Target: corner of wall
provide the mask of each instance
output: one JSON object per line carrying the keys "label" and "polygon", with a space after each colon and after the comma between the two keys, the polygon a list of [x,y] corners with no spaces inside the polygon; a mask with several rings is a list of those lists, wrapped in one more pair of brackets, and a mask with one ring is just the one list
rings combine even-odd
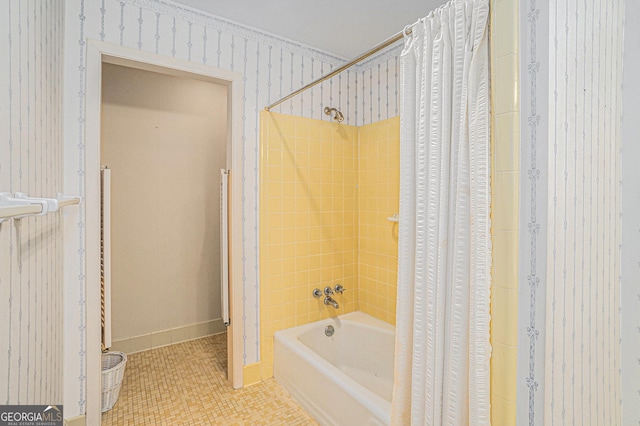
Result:
{"label": "corner of wall", "polygon": [[491,424],[496,425],[515,425],[516,415],[516,383],[518,291],[519,189],[519,146],[520,142],[519,111],[519,3],[515,0],[491,0],[491,38],[492,143],[492,177],[492,235],[493,257],[491,301],[491,344],[492,348],[491,369]]}
{"label": "corner of wall", "polygon": [[640,342],[637,337],[640,326],[640,300],[638,296],[638,286],[633,284],[640,282],[640,240],[637,235],[640,228],[640,197],[640,170],[637,166],[637,160],[640,156],[640,146],[637,142],[637,136],[640,132],[640,122],[634,115],[640,111],[640,82],[637,77],[640,66],[640,2],[631,1],[625,3],[624,54],[623,65],[624,69],[622,102],[623,120],[621,142],[624,155],[621,160],[622,185],[621,190],[622,206],[621,230],[622,242],[621,265],[621,336],[622,340],[621,355],[621,367],[625,378],[621,383],[622,424],[640,424],[640,394],[637,387],[640,382]]}
{"label": "corner of wall", "polygon": [[70,418],[64,420],[64,425],[67,426],[86,426],[86,416],[84,415],[80,415],[82,416],[78,416]]}
{"label": "corner of wall", "polygon": [[399,205],[400,154],[400,119],[398,116],[363,126],[358,129],[358,192],[357,196],[358,226],[358,301],[360,310],[395,326],[398,259],[398,222],[388,221],[388,217],[398,213]]}
{"label": "corner of wall", "polygon": [[243,366],[243,387],[252,386],[250,385],[256,384],[262,381],[262,363],[259,362]]}

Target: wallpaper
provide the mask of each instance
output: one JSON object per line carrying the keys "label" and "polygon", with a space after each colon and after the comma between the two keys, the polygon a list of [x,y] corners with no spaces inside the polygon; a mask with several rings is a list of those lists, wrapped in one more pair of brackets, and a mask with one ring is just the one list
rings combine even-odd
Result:
{"label": "wallpaper", "polygon": [[[240,278],[243,291],[243,358],[245,366],[259,361],[260,346],[259,319],[259,258],[258,217],[259,111],[271,103],[343,64],[344,59],[163,0],[68,0],[65,4],[65,64],[64,119],[66,184],[84,194],[84,144],[86,39],[93,39],[240,72],[243,76],[242,135],[242,274]],[[354,67],[277,107],[272,111],[323,120],[330,120],[323,112],[325,106],[337,107],[345,115],[345,124],[360,125],[397,115],[398,62],[396,58],[398,46],[374,57],[364,64]],[[65,282],[65,329],[71,331],[65,335],[65,347],[68,354],[65,358],[65,417],[84,413],[86,404],[85,337],[85,242],[84,209],[78,219],[65,230],[68,257],[65,261],[66,275],[73,278]]]}
{"label": "wallpaper", "polygon": [[620,142],[623,0],[557,1],[550,1],[549,18],[550,61],[549,100],[548,206],[546,347],[545,374],[545,425],[580,424],[621,424],[620,399],[620,227]]}
{"label": "wallpaper", "polygon": [[520,219],[519,264],[518,349],[516,393],[516,420],[519,425],[542,425],[544,421],[546,308],[547,233],[548,147],[549,119],[547,104],[549,100],[549,6],[547,2],[528,0],[521,3],[520,16],[520,49],[521,55],[520,70],[521,118],[520,125],[521,142],[520,151]]}
{"label": "wallpaper", "polygon": [[[54,198],[62,190],[62,61],[64,0],[9,0],[0,3],[0,125],[0,192],[25,192],[28,196]],[[18,220],[9,220],[0,224],[0,404],[63,404],[63,359],[62,248],[61,214],[57,212],[40,217],[29,217]]]}
{"label": "wallpaper", "polygon": [[[620,89],[606,81],[619,81],[621,69],[622,1],[544,2],[529,0],[522,7],[522,173],[522,222],[529,231],[519,252],[527,253],[521,264],[521,297],[519,333],[522,341],[518,362],[518,418],[532,424],[543,424],[545,411],[550,424],[593,418],[602,423],[620,423],[620,387],[616,374],[620,366],[618,323],[619,228],[618,149]],[[74,195],[84,195],[84,107],[86,40],[90,38],[243,73],[242,144],[243,333],[245,366],[260,360],[258,203],[259,113],[260,109],[344,63],[344,59],[162,0],[8,0],[0,8],[0,58],[0,116],[0,192],[23,191],[33,195],[52,196],[62,188],[62,156]],[[84,210],[2,223],[0,227],[0,388],[0,403],[62,403],[62,350],[65,346],[65,418],[84,413],[86,401],[85,341]],[[343,112],[347,124],[359,126],[398,116],[398,45],[283,104],[273,111],[324,120],[323,107],[332,105]],[[65,217],[66,271],[64,317],[62,311],[62,221]],[[626,328],[630,345],[637,339],[638,321]],[[636,278],[638,270],[623,276],[623,284]],[[638,398],[638,390],[631,389],[623,396]],[[631,233],[640,229],[630,220]],[[548,178],[549,204],[544,190]],[[640,300],[632,291],[629,302]],[[637,369],[637,355],[629,361]],[[551,57],[547,49],[557,46]],[[564,60],[575,56],[579,62]]]}

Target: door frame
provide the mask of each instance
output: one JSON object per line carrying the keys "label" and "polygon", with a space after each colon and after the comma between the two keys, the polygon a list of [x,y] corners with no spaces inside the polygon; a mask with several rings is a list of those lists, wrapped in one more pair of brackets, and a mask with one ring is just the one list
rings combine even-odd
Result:
{"label": "door frame", "polygon": [[229,259],[230,267],[230,326],[228,330],[228,375],[233,387],[237,389],[243,386],[242,331],[242,286],[234,284],[234,278],[242,276],[241,232],[231,232],[241,224],[241,195],[236,189],[241,188],[242,180],[241,164],[242,144],[241,139],[242,91],[243,75],[239,73],[90,39],[87,43],[86,88],[86,117],[85,154],[86,188],[84,201],[86,210],[86,327],[87,387],[86,405],[87,424],[99,424],[101,412],[101,349],[100,281],[100,151],[102,64],[107,63],[221,84],[227,87],[227,167],[230,171]]}

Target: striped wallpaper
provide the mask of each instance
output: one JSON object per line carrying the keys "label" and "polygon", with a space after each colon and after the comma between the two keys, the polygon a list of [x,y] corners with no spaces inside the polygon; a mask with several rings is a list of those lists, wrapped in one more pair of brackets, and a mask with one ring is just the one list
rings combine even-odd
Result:
{"label": "striped wallpaper", "polygon": [[[84,195],[84,123],[86,38],[94,39],[243,73],[244,95],[242,109],[242,253],[243,323],[244,360],[245,366],[259,361],[259,341],[258,208],[259,112],[265,106],[343,64],[344,59],[249,28],[164,0],[66,0],[65,5],[65,87],[64,95],[65,185]],[[398,45],[277,107],[273,111],[322,120],[330,120],[322,111],[325,106],[336,107],[344,113],[346,124],[363,125],[398,115]],[[65,282],[66,333],[65,338],[65,416],[79,415],[85,411],[85,338],[84,219],[82,210],[77,222],[65,229],[65,241],[71,245],[65,252],[74,254],[65,259],[66,275],[73,278]]]}
{"label": "striped wallpaper", "polygon": [[545,425],[584,424],[621,424],[620,398],[620,229],[620,142],[623,0],[551,0],[549,12],[550,51],[549,106],[548,205],[546,349],[545,372]]}
{"label": "striped wallpaper", "polygon": [[[10,0],[0,2],[0,114],[0,192],[23,192],[30,196],[55,197],[57,192],[62,190],[62,93],[64,0]],[[61,213],[53,213],[45,216],[6,221],[0,225],[0,404],[61,404],[63,400],[63,363],[62,248]]]}

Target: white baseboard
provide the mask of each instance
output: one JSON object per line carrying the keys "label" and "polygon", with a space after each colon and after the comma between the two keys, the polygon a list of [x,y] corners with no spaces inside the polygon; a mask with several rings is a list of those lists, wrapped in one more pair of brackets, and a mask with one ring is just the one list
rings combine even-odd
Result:
{"label": "white baseboard", "polygon": [[226,329],[221,318],[213,320],[181,327],[156,332],[113,341],[110,350],[119,351],[129,354],[174,344],[224,332]]}

